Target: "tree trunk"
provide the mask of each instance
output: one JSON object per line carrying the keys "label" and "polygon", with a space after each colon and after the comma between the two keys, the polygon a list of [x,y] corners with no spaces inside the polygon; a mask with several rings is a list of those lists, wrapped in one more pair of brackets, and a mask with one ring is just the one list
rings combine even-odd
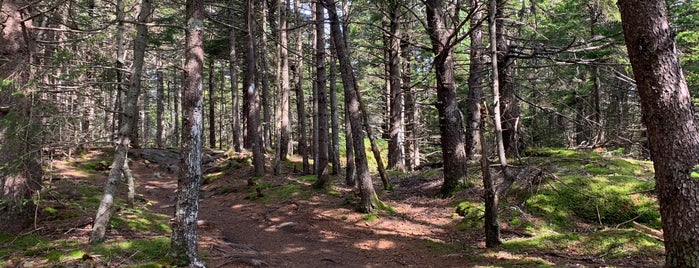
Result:
{"label": "tree trunk", "polygon": [[[465,144],[465,151],[469,159],[475,155],[479,149],[480,140],[478,139],[481,122],[480,106],[483,89],[483,84],[484,62],[482,53],[484,49],[482,39],[482,32],[480,24],[484,11],[480,8],[476,8],[471,18],[470,41],[471,46],[469,53],[470,59],[468,83],[469,90],[467,100]],[[472,6],[477,7],[479,1],[475,0],[471,0]],[[483,153],[483,157],[487,157],[487,154]]]}
{"label": "tree trunk", "polygon": [[[265,8],[260,8],[261,14],[260,22],[262,33],[260,34],[261,38],[261,42],[257,47],[260,49],[256,51],[256,59],[260,59],[261,63],[260,78],[262,86],[260,94],[258,93],[257,109],[262,111],[262,124],[259,123],[259,116],[258,119],[258,125],[261,129],[261,136],[258,140],[262,151],[264,151],[264,148],[272,143],[271,136],[272,131],[271,128],[271,115],[270,110],[272,109],[270,105],[270,87],[269,83],[270,79],[269,70],[269,62],[267,52],[267,24],[265,23],[267,20],[267,13]],[[253,34],[253,39],[256,37]]]}
{"label": "tree trunk", "polygon": [[[0,211],[0,229],[4,232],[14,234],[29,226],[35,208],[33,202],[28,202],[36,191],[40,190],[42,174],[38,152],[41,139],[38,134],[41,131],[27,131],[39,129],[39,119],[32,114],[32,88],[27,86],[31,77],[32,45],[33,36],[31,28],[27,27],[33,23],[25,10],[26,0],[6,0],[0,2],[0,19],[3,23],[0,27],[0,79],[3,83],[0,93],[0,146]],[[20,91],[24,94],[13,94]]]}
{"label": "tree trunk", "polygon": [[[242,145],[242,140],[240,118],[240,106],[238,82],[238,68],[236,50],[236,34],[235,27],[231,27],[229,30],[229,68],[231,88],[232,106],[232,117],[231,121],[232,129],[232,138],[233,140],[232,147],[235,152],[240,152],[243,150]],[[228,15],[229,19],[233,20],[233,12],[232,12],[234,1],[230,0],[228,4]]]}
{"label": "tree trunk", "polygon": [[403,81],[403,91],[405,103],[405,117],[406,121],[405,126],[405,151],[407,155],[406,160],[406,166],[408,170],[413,171],[416,167],[420,165],[419,140],[419,129],[420,125],[419,121],[419,109],[418,109],[416,92],[412,86],[411,65],[413,52],[406,43],[405,47],[401,51],[404,56],[402,77]]}
{"label": "tree trunk", "polygon": [[442,0],[426,0],[428,28],[433,50],[437,84],[437,102],[436,106],[439,116],[443,161],[444,159],[444,182],[440,190],[440,195],[445,197],[452,195],[459,183],[466,175],[465,165],[467,158],[464,147],[462,125],[462,118],[458,106],[454,73],[454,62],[452,54],[452,44],[448,43],[453,30],[446,28],[444,9],[444,4]]}
{"label": "tree trunk", "polygon": [[301,4],[300,0],[296,0],[295,5],[296,22],[297,26],[296,35],[296,64],[294,69],[293,67],[294,75],[294,79],[296,95],[298,124],[299,139],[298,144],[298,151],[302,158],[302,174],[306,175],[310,173],[310,166],[308,156],[308,141],[306,124],[305,101],[303,85],[303,33],[303,28],[299,27],[303,22],[301,10]]}
{"label": "tree trunk", "polygon": [[198,253],[197,223],[199,208],[200,182],[202,177],[201,160],[203,117],[203,70],[204,58],[203,43],[204,21],[204,5],[202,0],[188,0],[186,6],[186,17],[188,21],[186,31],[185,69],[186,73],[183,103],[184,116],[183,121],[183,144],[180,154],[180,170],[178,178],[178,187],[175,216],[172,225],[172,232],[170,250],[170,255],[180,264],[187,264],[191,267],[205,267],[204,263],[199,260]]}
{"label": "tree trunk", "polygon": [[500,235],[500,228],[498,220],[498,197],[493,179],[490,170],[490,161],[488,160],[489,148],[484,136],[480,134],[485,132],[485,128],[487,116],[487,110],[483,109],[483,112],[478,111],[481,116],[479,125],[480,131],[476,133],[477,137],[479,141],[483,155],[480,160],[481,165],[482,177],[484,188],[484,202],[485,206],[484,219],[484,229],[486,240],[486,247],[491,248],[496,247],[501,244]]}
{"label": "tree trunk", "polygon": [[287,20],[288,6],[286,0],[279,0],[280,18],[280,49],[281,71],[281,81],[280,118],[280,136],[278,140],[279,145],[279,149],[278,153],[281,160],[287,160],[289,152],[291,135],[290,114],[290,106],[289,102],[290,96],[288,46]]}
{"label": "tree trunk", "polygon": [[[255,176],[264,176],[265,168],[264,150],[262,142],[262,135],[260,125],[260,93],[256,86],[256,53],[254,23],[254,0],[246,0],[246,26],[246,52],[245,64],[247,68],[245,75],[245,92],[248,102],[248,106],[246,111],[247,123],[247,132],[253,154],[253,158],[254,172]],[[252,177],[248,181],[249,186],[255,184]]]}
{"label": "tree trunk", "polygon": [[118,184],[123,174],[128,172],[128,152],[131,142],[130,137],[138,116],[137,107],[140,91],[140,84],[144,60],[148,30],[146,24],[151,13],[151,0],[142,0],[141,5],[141,9],[138,18],[137,33],[134,43],[134,57],[128,91],[124,103],[120,129],[118,134],[114,156],[114,160],[110,170],[102,199],[95,218],[90,239],[91,244],[103,242],[108,222],[112,214],[114,200]]}
{"label": "tree trunk", "polygon": [[208,70],[208,112],[209,144],[210,149],[216,148],[216,129],[215,106],[216,102],[215,93],[215,82],[214,78],[215,74],[215,63],[213,56],[209,59]]}
{"label": "tree trunk", "polygon": [[330,103],[331,110],[330,114],[331,130],[332,133],[330,145],[330,158],[332,165],[332,170],[331,174],[335,175],[339,174],[340,167],[339,144],[339,126],[338,109],[339,109],[337,100],[336,71],[337,73],[336,62],[335,57],[331,56],[329,65],[330,71],[329,75]]}
{"label": "tree trunk", "polygon": [[659,199],[666,253],[666,267],[699,267],[699,190],[699,181],[692,175],[698,173],[699,153],[699,134],[693,117],[694,111],[686,82],[680,66],[674,36],[669,25],[665,1],[659,0],[639,1],[619,0],[618,4],[620,8],[624,35],[640,97],[643,119],[648,131],[651,156],[654,164],[657,194]]}
{"label": "tree trunk", "polygon": [[157,92],[156,125],[157,123],[156,132],[156,148],[164,148],[163,135],[164,129],[163,124],[164,102],[164,79],[162,70],[158,70],[156,73],[158,83]]}
{"label": "tree trunk", "polygon": [[388,53],[389,68],[390,106],[390,129],[388,155],[388,169],[392,169],[401,172],[405,170],[405,161],[403,143],[403,97],[401,83],[401,62],[400,57],[401,41],[400,16],[402,11],[398,3],[393,2],[390,12],[390,31]]}
{"label": "tree trunk", "polygon": [[505,25],[506,18],[504,12],[508,0],[497,0],[496,22],[497,26],[497,31],[496,35],[498,55],[497,54],[499,82],[502,94],[501,99],[502,105],[500,106],[503,124],[503,135],[505,150],[507,156],[517,156],[524,148],[524,129],[521,120],[521,110],[519,102],[517,98],[514,77],[516,63],[514,58],[510,56],[509,47]]}
{"label": "tree trunk", "polygon": [[343,36],[340,27],[340,23],[334,0],[326,0],[326,7],[329,12],[331,34],[335,44],[335,49],[341,68],[341,74],[345,92],[345,103],[349,112],[350,124],[352,130],[354,153],[355,151],[355,163],[357,170],[357,180],[360,193],[360,200],[358,210],[365,213],[370,213],[376,208],[383,206],[374,189],[372,180],[369,171],[364,146],[364,134],[362,130],[363,123],[363,119],[359,111],[359,104],[357,97],[356,85],[354,72],[352,68]]}
{"label": "tree trunk", "polygon": [[357,181],[357,176],[356,165],[354,161],[355,157],[354,152],[352,130],[348,107],[349,106],[345,105],[345,136],[346,158],[346,165],[345,182],[347,186],[355,186]]}
{"label": "tree trunk", "polygon": [[325,188],[329,187],[328,153],[328,121],[327,100],[325,46],[326,46],[325,37],[325,10],[321,2],[315,2],[314,7],[315,7],[316,19],[315,27],[316,33],[316,45],[315,58],[317,102],[317,127],[318,142],[314,147],[319,151],[315,162],[317,181],[313,184],[314,188]]}

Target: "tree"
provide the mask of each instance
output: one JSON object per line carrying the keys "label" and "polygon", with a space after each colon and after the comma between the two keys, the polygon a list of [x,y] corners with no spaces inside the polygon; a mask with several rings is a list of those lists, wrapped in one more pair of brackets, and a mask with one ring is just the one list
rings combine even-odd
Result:
{"label": "tree", "polygon": [[[242,152],[242,139],[240,123],[240,107],[238,80],[238,69],[236,49],[236,36],[237,32],[233,26],[229,30],[229,37],[228,41],[229,45],[229,71],[231,88],[232,106],[231,123],[232,127],[231,131],[233,140],[232,145],[233,150],[237,152]],[[228,17],[231,22],[233,19],[233,0],[230,0],[228,4]]]}
{"label": "tree", "polygon": [[325,3],[329,13],[331,34],[335,44],[334,49],[340,65],[341,76],[344,88],[345,104],[348,111],[353,141],[353,147],[355,155],[354,161],[356,166],[357,178],[357,182],[360,193],[360,201],[358,206],[358,210],[365,213],[369,213],[383,205],[379,199],[374,189],[372,180],[369,172],[364,143],[364,134],[362,130],[363,123],[363,117],[360,115],[357,86],[354,73],[348,55],[346,44],[341,31],[339,18],[334,0],[326,0]]}
{"label": "tree", "polygon": [[458,105],[456,91],[456,83],[454,75],[453,43],[451,41],[456,31],[447,27],[444,0],[425,0],[427,16],[427,30],[431,39],[437,85],[437,101],[436,105],[439,115],[439,123],[441,135],[442,153],[444,164],[444,181],[440,191],[441,196],[451,196],[459,183],[466,175],[465,165],[467,158],[464,146],[462,126],[462,117]]}
{"label": "tree", "polygon": [[32,45],[32,21],[25,7],[28,3],[22,0],[6,0],[0,2],[0,36],[0,211],[0,230],[10,233],[17,233],[30,224],[32,217],[34,205],[31,201],[33,194],[41,187],[42,170],[38,160],[39,156],[37,152],[39,147],[40,133],[36,118],[33,114],[31,96],[33,88],[28,85],[31,79]]}
{"label": "tree", "polygon": [[279,18],[280,22],[280,54],[281,66],[280,89],[281,93],[280,106],[280,137],[278,138],[279,148],[279,160],[287,160],[289,152],[291,135],[290,112],[290,105],[289,101],[290,97],[289,58],[288,53],[289,49],[288,44],[288,31],[287,22],[288,4],[287,0],[277,0],[279,1],[278,5],[280,10]]}
{"label": "tree", "polygon": [[390,26],[387,47],[388,57],[387,61],[388,65],[388,73],[390,101],[389,118],[389,137],[388,160],[388,168],[400,171],[405,170],[405,157],[403,145],[403,139],[404,135],[403,126],[403,89],[401,86],[401,48],[401,24],[400,19],[401,13],[400,2],[396,0],[390,1],[388,7]]}
{"label": "tree", "polygon": [[666,267],[699,267],[699,181],[695,177],[699,161],[699,136],[694,119],[694,111],[686,82],[680,66],[673,33],[669,25],[665,0],[640,1],[620,0],[619,4],[625,40],[641,102],[643,121],[647,128],[651,156],[655,169],[656,189],[659,200],[666,252]]}
{"label": "tree", "polygon": [[308,152],[308,140],[306,126],[306,122],[305,101],[303,85],[303,27],[300,27],[303,23],[300,0],[296,0],[295,3],[296,29],[296,62],[292,69],[294,76],[294,89],[296,92],[297,115],[299,139],[298,144],[298,151],[302,158],[302,174],[310,174],[310,168]]}
{"label": "tree", "polygon": [[[245,43],[246,47],[245,56],[245,63],[246,69],[244,82],[244,89],[248,102],[246,111],[247,123],[247,137],[250,142],[253,155],[253,163],[255,171],[255,176],[260,176],[264,175],[265,169],[265,163],[264,150],[260,126],[260,91],[256,86],[256,54],[257,52],[255,43],[254,18],[254,0],[247,0],[246,3],[245,13],[246,17],[245,22],[246,31],[245,36]],[[254,184],[251,177],[247,184]]]}
{"label": "tree", "polygon": [[172,230],[170,254],[178,263],[178,265],[186,264],[192,267],[206,267],[198,258],[197,233],[197,223],[199,207],[200,184],[202,175],[201,164],[201,158],[203,117],[203,73],[204,55],[203,44],[204,22],[203,0],[188,0],[186,6],[187,26],[186,31],[185,70],[186,74],[183,101],[183,108],[184,112],[182,148],[180,154],[180,172],[178,176],[178,189],[174,221],[172,223]]}
{"label": "tree", "polygon": [[316,77],[315,81],[316,85],[317,97],[316,104],[317,102],[317,126],[313,126],[317,128],[318,138],[318,143],[313,146],[318,150],[318,154],[314,162],[316,167],[316,171],[317,181],[313,184],[314,188],[325,188],[329,186],[329,176],[328,165],[329,161],[328,154],[328,137],[329,139],[328,130],[327,87],[325,51],[326,42],[325,41],[325,9],[320,1],[314,3],[314,8],[316,16],[315,28],[316,34],[316,42],[315,61]]}
{"label": "tree", "polygon": [[123,112],[120,120],[121,124],[117,139],[113,163],[110,169],[103,196],[96,214],[90,239],[90,243],[99,243],[103,241],[113,208],[114,200],[118,184],[123,175],[127,176],[129,181],[129,200],[133,200],[133,177],[129,176],[128,159],[128,153],[134,128],[137,121],[138,113],[137,105],[140,93],[141,81],[148,30],[146,24],[151,13],[151,0],[142,0],[141,7],[138,17],[137,33],[134,42],[134,61],[132,65],[128,91],[125,99],[123,103]]}

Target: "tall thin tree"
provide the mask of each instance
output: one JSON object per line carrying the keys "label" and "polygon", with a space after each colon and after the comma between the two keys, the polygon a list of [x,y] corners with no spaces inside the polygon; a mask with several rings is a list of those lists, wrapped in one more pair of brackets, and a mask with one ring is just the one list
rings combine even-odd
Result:
{"label": "tall thin tree", "polygon": [[[245,17],[245,27],[246,31],[245,36],[245,64],[246,68],[245,77],[245,86],[244,90],[248,100],[248,109],[246,110],[248,139],[251,143],[251,147],[253,155],[254,172],[255,176],[260,176],[264,175],[265,169],[265,160],[261,129],[260,126],[260,91],[256,86],[256,54],[257,52],[255,42],[254,19],[254,15],[255,9],[254,0],[246,0]],[[251,177],[247,184],[255,184]]]}
{"label": "tall thin tree", "polygon": [[[128,175],[128,151],[131,144],[131,135],[138,116],[137,105],[140,93],[141,81],[148,31],[146,23],[151,13],[151,0],[142,0],[138,17],[137,33],[134,42],[134,56],[128,90],[124,104],[120,127],[116,143],[114,158],[105,187],[104,194],[102,198],[94,220],[90,241],[92,243],[99,243],[103,241],[106,232],[107,224],[111,216],[117,187],[122,175]],[[133,185],[132,178],[128,178],[131,180],[128,184]]]}
{"label": "tall thin tree", "polygon": [[203,74],[204,54],[203,45],[204,19],[203,0],[187,0],[186,11],[187,26],[186,30],[185,67],[186,74],[183,101],[184,116],[183,121],[183,133],[182,148],[180,154],[180,172],[178,178],[178,188],[175,215],[172,225],[172,230],[170,250],[170,255],[176,260],[179,265],[185,264],[191,267],[205,267],[204,263],[199,260],[198,251],[197,223],[199,207],[200,184],[202,175],[201,164],[201,156],[203,124]]}
{"label": "tall thin tree", "polygon": [[316,71],[316,82],[317,102],[317,138],[318,144],[314,145],[318,152],[315,163],[317,179],[313,186],[316,188],[324,188],[329,187],[329,174],[328,165],[329,161],[328,154],[328,118],[327,95],[326,55],[325,29],[325,9],[321,1],[316,1],[314,6],[316,17],[315,27],[316,35],[315,67]]}

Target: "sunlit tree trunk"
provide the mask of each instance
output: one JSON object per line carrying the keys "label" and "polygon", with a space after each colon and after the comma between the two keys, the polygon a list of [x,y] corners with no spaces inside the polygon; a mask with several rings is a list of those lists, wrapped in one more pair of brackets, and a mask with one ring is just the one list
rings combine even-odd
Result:
{"label": "sunlit tree trunk", "polygon": [[202,177],[201,158],[203,123],[203,73],[204,55],[203,44],[204,22],[203,0],[188,0],[186,8],[187,27],[186,31],[185,70],[186,74],[183,101],[184,116],[183,121],[183,137],[180,155],[180,171],[178,177],[178,188],[175,212],[175,216],[172,222],[172,231],[170,249],[170,254],[179,265],[189,265],[189,267],[205,267],[204,263],[198,259],[198,250],[197,223],[199,208],[200,182]]}
{"label": "sunlit tree trunk", "polygon": [[667,9],[664,1],[660,0],[637,1],[619,0],[623,32],[641,102],[643,121],[647,128],[651,155],[655,170],[656,190],[659,201],[665,247],[665,267],[699,267],[699,181],[694,176],[699,170],[699,135],[694,118],[694,110],[688,88],[679,61],[674,35],[668,21]]}
{"label": "sunlit tree trunk", "polygon": [[437,101],[436,105],[439,115],[443,159],[444,163],[444,182],[440,190],[440,196],[449,196],[453,194],[458,184],[466,175],[465,165],[467,158],[464,147],[461,112],[459,111],[456,92],[456,84],[454,74],[454,61],[452,53],[453,48],[449,41],[452,29],[447,28],[445,20],[444,5],[444,0],[426,0],[428,29],[432,45],[437,84]]}
{"label": "sunlit tree trunk", "polygon": [[466,117],[465,150],[468,157],[471,158],[476,152],[480,150],[479,146],[480,140],[478,139],[481,122],[480,107],[479,107],[482,100],[484,67],[482,33],[480,22],[483,16],[483,9],[479,7],[479,0],[471,0],[471,5],[476,8],[473,12],[471,19],[471,23],[470,42],[471,46],[469,52],[470,59],[468,83],[469,88],[466,111]]}
{"label": "sunlit tree trunk", "polygon": [[148,29],[146,23],[151,12],[151,0],[142,0],[141,5],[141,9],[138,18],[137,33],[134,43],[134,57],[128,91],[125,98],[122,116],[121,123],[116,143],[114,158],[105,187],[104,193],[97,211],[94,222],[90,239],[90,243],[99,243],[103,241],[108,223],[112,213],[115,195],[119,181],[124,173],[128,173],[128,152],[131,142],[130,137],[138,116],[137,104],[140,92],[140,85],[145,53]]}
{"label": "sunlit tree trunk", "polygon": [[316,99],[317,107],[317,139],[318,143],[314,146],[319,151],[315,161],[317,181],[313,184],[315,188],[324,188],[329,187],[329,180],[330,178],[328,168],[329,159],[328,158],[328,120],[327,97],[327,87],[325,51],[326,42],[325,41],[325,9],[320,1],[314,4],[316,16],[315,30],[316,30],[316,46],[315,56],[316,82],[317,101]]}
{"label": "sunlit tree trunk", "polygon": [[310,174],[310,168],[308,152],[308,141],[306,124],[305,101],[303,85],[303,27],[300,27],[303,22],[301,10],[301,0],[296,0],[295,5],[296,27],[296,61],[295,68],[293,68],[294,74],[294,81],[296,94],[297,114],[299,138],[298,139],[298,151],[302,158],[302,174]]}
{"label": "sunlit tree trunk", "polygon": [[388,156],[388,169],[393,169],[399,171],[405,171],[405,157],[403,145],[404,132],[403,123],[403,90],[401,86],[401,61],[400,57],[401,41],[400,15],[402,11],[398,2],[394,0],[391,6],[389,4],[390,11],[390,31],[388,53],[389,73],[390,103],[390,124]]}
{"label": "sunlit tree trunk", "polygon": [[358,208],[361,212],[370,213],[375,209],[383,205],[379,199],[374,189],[372,180],[369,171],[364,145],[364,134],[362,130],[363,120],[359,110],[359,103],[357,99],[357,95],[355,77],[350,61],[340,27],[340,23],[336,7],[334,0],[325,0],[326,6],[329,12],[331,34],[334,41],[336,54],[341,67],[341,74],[345,92],[345,103],[349,112],[350,123],[353,137],[353,145],[355,153],[355,162],[357,170],[357,181],[360,192],[360,200]]}
{"label": "sunlit tree trunk", "polygon": [[279,17],[280,25],[280,39],[281,81],[280,115],[280,136],[278,140],[279,146],[279,158],[282,160],[287,160],[289,152],[291,135],[290,114],[290,105],[289,101],[290,97],[288,46],[287,20],[288,6],[286,0],[278,0],[278,3],[280,11]]}
{"label": "sunlit tree trunk", "polygon": [[[239,97],[240,93],[238,85],[238,67],[236,49],[236,36],[237,32],[233,26],[229,30],[228,42],[229,40],[229,59],[228,57],[229,64],[229,72],[230,78],[232,103],[231,128],[233,142],[232,143],[232,147],[235,152],[242,152],[242,141],[240,117],[240,102]],[[233,21],[233,14],[232,10],[234,7],[234,1],[232,0],[228,2],[228,16],[231,21]]]}
{"label": "sunlit tree trunk", "polygon": [[[244,90],[248,101],[248,106],[246,111],[247,123],[247,134],[252,149],[253,157],[254,172],[255,176],[260,176],[264,175],[265,169],[265,163],[264,150],[262,142],[262,135],[260,125],[260,91],[256,86],[256,53],[254,23],[254,0],[247,0],[245,9],[246,19],[245,24],[246,30],[245,41],[246,45],[245,58],[245,64],[246,66]],[[251,186],[254,182],[251,177],[248,182]]]}

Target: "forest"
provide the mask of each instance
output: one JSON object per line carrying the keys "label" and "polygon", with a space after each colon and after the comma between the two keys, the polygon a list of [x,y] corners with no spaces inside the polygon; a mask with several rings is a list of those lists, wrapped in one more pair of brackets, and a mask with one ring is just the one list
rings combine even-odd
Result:
{"label": "forest", "polygon": [[0,0],[0,266],[5,267],[612,267],[699,267],[699,113],[699,2],[688,0],[229,0]]}

